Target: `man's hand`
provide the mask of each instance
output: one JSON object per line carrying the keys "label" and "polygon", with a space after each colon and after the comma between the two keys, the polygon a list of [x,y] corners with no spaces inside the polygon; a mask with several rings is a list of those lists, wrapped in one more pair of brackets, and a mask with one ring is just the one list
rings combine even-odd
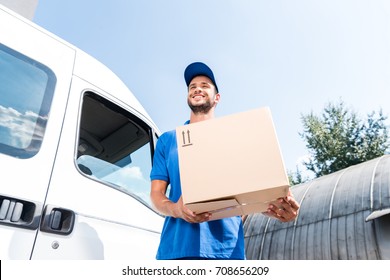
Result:
{"label": "man's hand", "polygon": [[174,205],[173,212],[173,216],[177,218],[181,218],[190,223],[199,223],[204,222],[209,220],[211,216],[211,213],[208,213],[196,214],[184,205],[182,197],[180,197],[180,198]]}
{"label": "man's hand", "polygon": [[166,196],[166,192],[168,185],[167,181],[159,180],[152,180],[150,197],[153,204],[154,208],[162,214],[166,216],[171,216],[175,218],[180,218],[190,223],[199,223],[204,222],[209,220],[211,216],[211,213],[196,214],[185,206],[181,196],[176,203],[172,201]]}
{"label": "man's hand", "polygon": [[282,198],[279,198],[276,203],[271,203],[268,208],[266,212],[263,213],[264,215],[272,217],[277,219],[283,222],[288,222],[293,221],[297,217],[300,206],[293,196],[290,191],[289,192],[286,197]]}

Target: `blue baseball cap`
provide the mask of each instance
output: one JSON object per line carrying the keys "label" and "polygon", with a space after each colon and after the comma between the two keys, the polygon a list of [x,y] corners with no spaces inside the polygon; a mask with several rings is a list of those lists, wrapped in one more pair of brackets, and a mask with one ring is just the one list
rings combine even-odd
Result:
{"label": "blue baseball cap", "polygon": [[187,86],[188,87],[193,78],[197,76],[205,76],[209,78],[211,80],[215,87],[217,92],[219,92],[212,70],[205,64],[201,62],[194,62],[187,66],[186,70],[185,68],[184,76]]}

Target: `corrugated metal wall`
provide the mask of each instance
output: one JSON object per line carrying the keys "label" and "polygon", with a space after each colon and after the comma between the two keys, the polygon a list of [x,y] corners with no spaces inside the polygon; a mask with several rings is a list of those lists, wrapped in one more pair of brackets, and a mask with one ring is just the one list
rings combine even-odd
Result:
{"label": "corrugated metal wall", "polygon": [[[283,223],[259,214],[250,215],[246,220],[244,226],[247,259],[269,259],[273,260],[286,259],[317,259],[321,260],[334,259],[383,259],[378,248],[376,232],[382,228],[375,227],[375,219],[366,222],[367,217],[371,214],[384,209],[390,209],[390,155],[381,157],[311,181],[307,183],[295,186],[291,189],[296,199],[300,202],[301,206],[297,219],[293,222]],[[378,218],[389,213],[381,211]]]}

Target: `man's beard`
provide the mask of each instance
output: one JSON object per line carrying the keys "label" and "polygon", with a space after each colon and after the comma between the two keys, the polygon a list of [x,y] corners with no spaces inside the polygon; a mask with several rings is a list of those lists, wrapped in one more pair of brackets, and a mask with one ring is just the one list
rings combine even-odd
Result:
{"label": "man's beard", "polygon": [[214,105],[215,104],[211,104],[210,100],[208,100],[204,103],[199,105],[195,105],[191,104],[190,100],[187,101],[188,105],[194,114],[207,114],[211,109]]}

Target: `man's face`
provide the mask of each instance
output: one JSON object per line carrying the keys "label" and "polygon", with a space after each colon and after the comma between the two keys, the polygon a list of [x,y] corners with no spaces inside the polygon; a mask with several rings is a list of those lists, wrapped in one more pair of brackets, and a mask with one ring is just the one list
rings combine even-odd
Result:
{"label": "man's face", "polygon": [[216,91],[215,87],[212,82],[208,77],[204,76],[196,76],[191,82],[188,88],[188,95],[187,102],[189,106],[194,113],[208,113],[212,107],[216,106],[219,100],[219,95]]}

